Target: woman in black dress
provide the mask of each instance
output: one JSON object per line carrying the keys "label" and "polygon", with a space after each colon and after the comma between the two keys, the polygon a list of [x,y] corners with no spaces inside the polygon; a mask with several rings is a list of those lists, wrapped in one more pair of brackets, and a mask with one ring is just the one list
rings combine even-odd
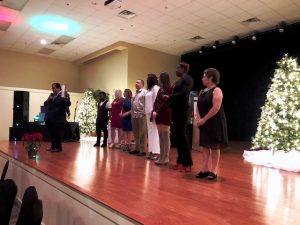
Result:
{"label": "woman in black dress", "polygon": [[[228,142],[227,132],[227,128],[226,119],[222,103],[223,96],[222,91],[217,85],[220,79],[220,75],[219,71],[213,68],[205,69],[202,80],[203,84],[206,88],[200,92],[197,105],[198,113],[196,116],[197,125],[199,126],[200,130],[200,145],[203,149],[203,161],[201,171],[197,174],[196,178],[206,178],[210,180],[215,180],[217,177],[217,172],[218,164],[220,156],[220,148],[226,146]],[[208,168],[208,164],[210,157],[212,161],[211,169]]]}

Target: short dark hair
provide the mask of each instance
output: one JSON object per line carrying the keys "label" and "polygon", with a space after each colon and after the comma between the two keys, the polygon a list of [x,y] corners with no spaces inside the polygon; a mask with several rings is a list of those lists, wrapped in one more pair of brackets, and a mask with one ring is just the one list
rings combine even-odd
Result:
{"label": "short dark hair", "polygon": [[158,84],[158,80],[156,75],[154,74],[148,74],[147,81],[147,90],[153,89],[152,88],[153,86]]}
{"label": "short dark hair", "polygon": [[188,74],[190,66],[188,63],[182,62],[179,64],[180,67],[184,69]]}
{"label": "short dark hair", "polygon": [[102,94],[105,98],[107,94],[105,92],[101,91],[100,93],[99,91],[99,96]]}
{"label": "short dark hair", "polygon": [[205,70],[204,73],[208,78],[212,78],[212,82],[215,84],[219,84],[220,80],[220,74],[218,70],[214,68],[209,68]]}
{"label": "short dark hair", "polygon": [[168,73],[166,72],[161,72],[159,78],[163,89],[164,89],[170,86],[170,78]]}
{"label": "short dark hair", "polygon": [[54,85],[56,88],[61,89],[61,84],[59,83],[52,83],[52,87]]}
{"label": "short dark hair", "polygon": [[140,81],[141,81],[142,85],[144,86],[144,80],[142,79],[136,79]]}

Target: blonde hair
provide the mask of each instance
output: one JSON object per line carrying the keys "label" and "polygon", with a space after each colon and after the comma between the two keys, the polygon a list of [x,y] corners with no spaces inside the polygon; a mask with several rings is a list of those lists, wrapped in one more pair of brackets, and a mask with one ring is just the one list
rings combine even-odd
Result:
{"label": "blonde hair", "polygon": [[115,93],[115,98],[119,98],[118,99],[122,98],[122,91],[120,89],[116,89],[118,90],[115,90],[114,95]]}

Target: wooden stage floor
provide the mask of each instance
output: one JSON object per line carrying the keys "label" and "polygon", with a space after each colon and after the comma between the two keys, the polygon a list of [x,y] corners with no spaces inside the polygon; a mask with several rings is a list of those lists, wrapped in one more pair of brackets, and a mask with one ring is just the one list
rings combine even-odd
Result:
{"label": "wooden stage floor", "polygon": [[[133,156],[120,150],[114,149],[93,148],[93,142],[83,141],[79,143],[63,143],[64,152],[52,153],[45,150],[49,143],[43,143],[38,161],[29,160],[21,142],[16,142],[1,141],[0,148],[2,152],[81,192],[90,197],[114,209],[124,215],[142,224],[189,224],[239,224],[300,224],[300,174],[286,172],[264,167],[251,165],[243,160],[242,153],[248,147],[246,143],[231,143],[230,147],[221,153],[220,167],[217,181],[212,181],[196,179],[195,176],[198,172],[201,159],[201,152],[192,151],[194,163],[191,173],[184,173],[172,170],[167,166],[156,166],[153,162],[141,157]],[[171,161],[175,162],[176,150],[171,150]]]}

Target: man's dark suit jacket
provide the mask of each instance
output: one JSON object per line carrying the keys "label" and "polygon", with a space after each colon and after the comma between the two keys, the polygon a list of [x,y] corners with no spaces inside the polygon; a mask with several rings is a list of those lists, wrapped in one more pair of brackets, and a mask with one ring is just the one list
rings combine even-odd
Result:
{"label": "man's dark suit jacket", "polygon": [[71,103],[69,98],[63,98],[59,95],[52,100],[44,103],[45,106],[47,106],[46,121],[51,122],[66,122],[66,107],[67,107],[71,105]]}

